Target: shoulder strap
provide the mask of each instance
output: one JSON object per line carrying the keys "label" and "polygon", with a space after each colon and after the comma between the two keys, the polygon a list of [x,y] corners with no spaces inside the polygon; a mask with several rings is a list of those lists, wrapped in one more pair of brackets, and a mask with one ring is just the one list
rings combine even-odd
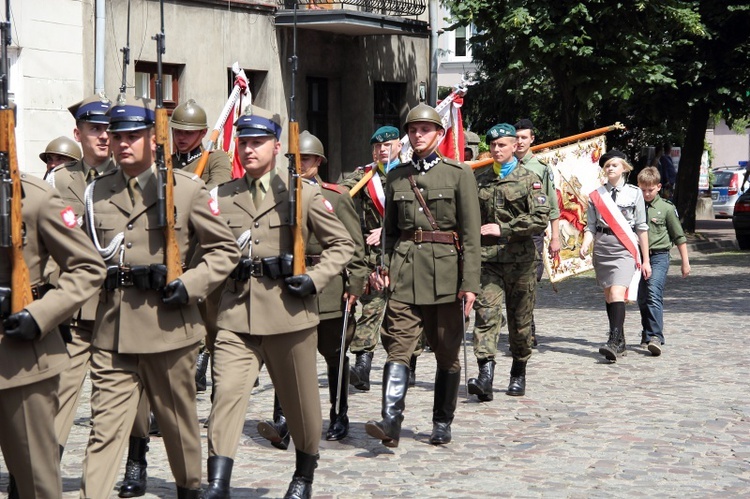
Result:
{"label": "shoulder strap", "polygon": [[419,203],[423,209],[423,211],[429,222],[433,230],[438,231],[439,228],[426,203],[413,177],[413,175],[409,174],[408,178],[411,186],[416,196]]}

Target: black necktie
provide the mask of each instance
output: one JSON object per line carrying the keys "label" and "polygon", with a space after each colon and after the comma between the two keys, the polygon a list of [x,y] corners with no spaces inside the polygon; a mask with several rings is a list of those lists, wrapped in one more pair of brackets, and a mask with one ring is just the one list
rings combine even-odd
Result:
{"label": "black necktie", "polygon": [[616,202],[617,194],[617,188],[613,188],[611,191],[611,194],[612,200]]}

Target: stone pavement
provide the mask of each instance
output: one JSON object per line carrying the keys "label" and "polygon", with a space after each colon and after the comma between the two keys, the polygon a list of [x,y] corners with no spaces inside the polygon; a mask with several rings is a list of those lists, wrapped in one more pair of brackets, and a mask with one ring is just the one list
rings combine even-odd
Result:
{"label": "stone pavement", "polygon": [[[467,400],[462,386],[450,445],[439,447],[429,445],[435,358],[427,352],[419,360],[416,386],[408,391],[400,447],[390,450],[365,435],[363,424],[369,419],[379,419],[383,349],[376,350],[373,372],[374,383],[371,392],[354,392],[350,398],[351,433],[343,442],[321,442],[321,458],[315,479],[314,498],[417,497],[421,498],[522,497],[737,497],[750,495],[750,405],[748,386],[750,369],[744,344],[750,299],[748,288],[750,251],[692,255],[692,276],[681,280],[678,262],[673,260],[666,297],[666,344],[662,357],[655,358],[637,344],[640,334],[637,306],[627,306],[626,333],[629,344],[627,356],[611,365],[596,352],[606,337],[607,326],[603,300],[591,273],[559,283],[555,292],[547,280],[541,285],[536,316],[540,345],[529,363],[526,397],[512,398],[504,394],[511,357],[498,358],[495,401],[487,403]],[[283,496],[294,469],[294,452],[274,450],[255,430],[259,420],[271,417],[273,392],[265,370],[252,397],[232,479],[233,498],[275,498]],[[88,409],[88,391],[62,461],[65,498],[77,497],[82,458],[89,429],[85,422]],[[149,454],[149,497],[176,497],[161,438],[153,437]],[[325,368],[322,359],[317,366],[322,400],[327,400]],[[199,395],[199,417],[202,422],[210,411],[209,395]],[[469,347],[468,376],[476,376],[477,366]],[[0,490],[5,490],[8,474],[0,471]],[[327,408],[324,404],[324,425],[327,429]],[[500,337],[504,350],[508,336]]]}

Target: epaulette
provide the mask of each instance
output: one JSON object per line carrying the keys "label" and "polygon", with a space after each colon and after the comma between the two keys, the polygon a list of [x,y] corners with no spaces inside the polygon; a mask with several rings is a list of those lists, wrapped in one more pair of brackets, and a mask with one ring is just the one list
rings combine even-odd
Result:
{"label": "epaulette", "polygon": [[183,177],[187,178],[195,182],[196,182],[201,178],[191,172],[186,172],[180,169],[173,169],[173,174],[182,176]]}
{"label": "epaulette", "polygon": [[119,168],[115,168],[111,170],[103,173],[97,176],[95,179],[96,180],[110,176],[118,172],[119,170]]}
{"label": "epaulette", "polygon": [[46,181],[36,176],[25,173],[21,173],[20,178],[23,182],[39,189],[45,192],[50,191],[51,187]]}
{"label": "epaulette", "polygon": [[77,165],[79,161],[71,161],[59,165],[54,168],[53,169],[50,173],[56,172],[56,171],[69,168]]}
{"label": "epaulette", "polygon": [[465,163],[449,158],[443,157],[442,160],[445,164],[458,168],[463,168],[467,165]]}
{"label": "epaulette", "polygon": [[674,203],[670,200],[662,198],[660,198],[668,204],[671,205],[675,206],[674,205]]}
{"label": "epaulette", "polygon": [[340,186],[339,185],[325,182],[320,183],[321,188],[339,193],[339,194],[343,194],[344,193],[344,189]]}
{"label": "epaulette", "polygon": [[304,178],[301,179],[301,180],[308,185],[312,185],[315,186],[319,185],[318,183],[313,180]]}

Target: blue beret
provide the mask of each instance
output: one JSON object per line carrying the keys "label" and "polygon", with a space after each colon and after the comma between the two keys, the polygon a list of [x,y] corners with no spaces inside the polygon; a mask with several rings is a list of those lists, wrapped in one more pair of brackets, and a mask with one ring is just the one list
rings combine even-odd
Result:
{"label": "blue beret", "polygon": [[486,141],[488,144],[494,140],[501,138],[508,137],[516,137],[516,131],[515,127],[507,123],[504,123],[493,126],[487,133],[486,136]]}
{"label": "blue beret", "polygon": [[111,106],[111,101],[107,98],[105,94],[101,93],[89,97],[67,108],[76,121],[84,121],[107,124],[109,123],[109,117],[107,113]]}
{"label": "blue beret", "polygon": [[125,96],[121,94],[118,98],[117,102],[109,111],[109,126],[108,131],[114,132],[125,131],[132,131],[144,129],[154,126],[155,122],[155,114],[152,108],[150,99]]}
{"label": "blue beret", "polygon": [[401,138],[400,137],[398,129],[392,126],[382,126],[376,130],[371,138],[370,143],[372,144],[381,143]]}
{"label": "blue beret", "polygon": [[236,123],[236,137],[274,136],[276,140],[280,140],[282,129],[280,123],[281,120],[279,115],[253,105],[250,112],[239,117]]}

